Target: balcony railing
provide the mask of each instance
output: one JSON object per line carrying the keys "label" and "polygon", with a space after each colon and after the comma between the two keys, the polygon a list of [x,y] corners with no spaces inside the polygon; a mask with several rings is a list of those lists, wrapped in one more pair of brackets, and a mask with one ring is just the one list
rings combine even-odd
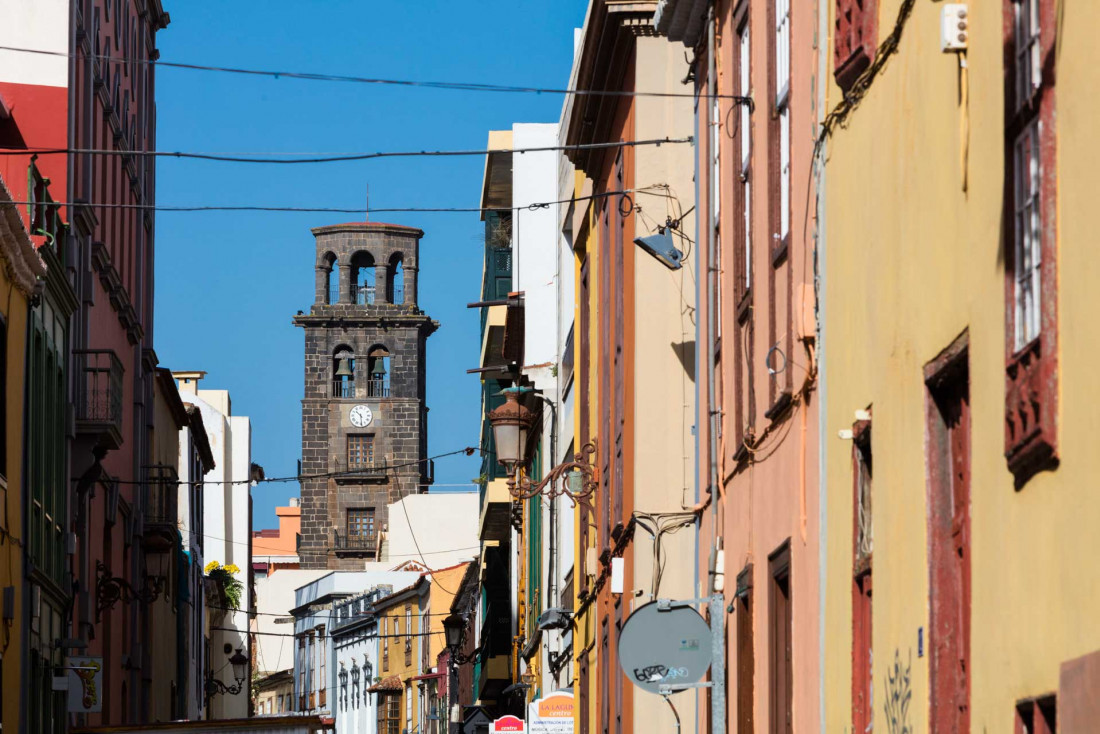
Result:
{"label": "balcony railing", "polygon": [[333,549],[336,551],[374,553],[377,551],[378,544],[376,535],[357,535],[341,534],[335,533]]}
{"label": "balcony railing", "polygon": [[379,398],[390,397],[390,387],[388,381],[384,379],[371,379],[363,381],[344,381],[334,380],[332,384],[332,397],[339,398]]}
{"label": "balcony railing", "polygon": [[360,305],[373,305],[375,301],[376,290],[374,285],[356,285],[352,284],[352,299],[355,304]]}
{"label": "balcony railing", "polygon": [[327,301],[329,305],[333,305],[339,303],[340,299],[339,287],[338,283],[332,283],[328,286],[327,293],[328,297]]}
{"label": "balcony railing", "polygon": [[73,350],[76,379],[75,409],[78,433],[104,434],[109,444],[118,449],[122,440],[121,433],[123,398],[123,366],[112,350]]}
{"label": "balcony railing", "polygon": [[165,465],[155,465],[147,468],[147,480],[145,486],[145,520],[147,525],[157,525],[176,526],[178,519],[178,476],[174,467]]}
{"label": "balcony railing", "polygon": [[346,458],[341,457],[334,462],[335,468],[335,480],[339,483],[355,483],[364,481],[375,482],[383,481],[388,474],[388,469],[382,461],[370,462],[349,463]]}

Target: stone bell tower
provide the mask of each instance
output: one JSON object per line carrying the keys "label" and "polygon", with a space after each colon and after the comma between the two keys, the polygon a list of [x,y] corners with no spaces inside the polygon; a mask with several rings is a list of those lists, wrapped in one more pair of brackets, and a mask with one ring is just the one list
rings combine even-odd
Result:
{"label": "stone bell tower", "polygon": [[316,244],[316,298],[308,314],[298,313],[293,322],[305,330],[305,388],[302,411],[301,539],[299,553],[302,568],[360,569],[365,561],[381,560],[380,535],[388,522],[385,506],[406,495],[426,490],[433,473],[427,458],[427,408],[425,404],[425,341],[440,326],[417,307],[420,228],[366,221],[313,228]]}

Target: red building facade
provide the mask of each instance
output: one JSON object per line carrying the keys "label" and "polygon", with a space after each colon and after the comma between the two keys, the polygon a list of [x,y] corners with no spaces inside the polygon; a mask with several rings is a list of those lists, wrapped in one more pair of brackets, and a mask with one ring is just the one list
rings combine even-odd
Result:
{"label": "red building facade", "polygon": [[163,573],[143,546],[146,495],[158,468],[152,466],[153,392],[157,359],[153,349],[153,280],[155,173],[154,157],[128,154],[124,151],[155,151],[154,64],[157,58],[156,33],[169,22],[159,0],[73,0],[70,9],[70,148],[97,153],[71,154],[68,187],[71,227],[66,267],[81,303],[72,326],[73,401],[76,432],[71,451],[71,476],[81,478],[71,499],[73,528],[77,541],[71,569],[77,581],[72,637],[87,644],[84,654],[103,658],[103,712],[85,715],[87,725],[137,723],[148,719],[154,641],[150,639],[149,608],[141,599],[115,599],[114,590],[125,586],[152,595],[163,592]]}

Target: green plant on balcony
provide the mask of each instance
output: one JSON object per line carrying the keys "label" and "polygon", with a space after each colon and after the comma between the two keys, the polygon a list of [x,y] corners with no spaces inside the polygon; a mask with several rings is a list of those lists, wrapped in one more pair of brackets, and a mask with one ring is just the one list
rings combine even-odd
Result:
{"label": "green plant on balcony", "polygon": [[205,566],[204,571],[206,575],[217,583],[221,588],[225,597],[227,607],[233,610],[239,610],[244,587],[242,582],[234,576],[242,570],[234,564],[221,565],[218,561],[212,561]]}

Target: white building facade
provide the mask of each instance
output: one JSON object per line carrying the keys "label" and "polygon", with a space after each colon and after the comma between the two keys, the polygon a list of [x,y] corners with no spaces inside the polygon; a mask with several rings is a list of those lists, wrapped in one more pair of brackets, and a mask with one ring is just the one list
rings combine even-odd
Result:
{"label": "white building facade", "polygon": [[[251,482],[256,472],[263,471],[252,463],[250,419],[244,416],[233,416],[229,391],[200,389],[199,384],[205,372],[173,372],[183,402],[200,412],[215,465],[205,476],[201,506],[201,529],[190,530],[189,537],[201,533],[203,563],[194,565],[201,573],[212,560],[223,566],[235,565],[240,571],[234,576],[242,585],[238,609],[208,606],[209,642],[206,671],[219,681],[231,667],[227,662],[238,650],[251,660],[252,651],[249,633],[249,613],[253,604],[249,574],[251,567],[251,518],[250,495]],[[252,668],[250,663],[245,684],[238,694],[219,693],[210,697],[207,707],[209,718],[218,719],[246,718],[249,714],[250,693],[247,681],[251,679]],[[230,679],[221,681],[230,686],[236,682]]]}
{"label": "white building facade", "polygon": [[[332,571],[298,588],[295,593],[295,607],[289,611],[294,619],[293,635],[294,665],[294,696],[297,712],[333,716],[337,713],[338,664],[333,635],[339,621],[335,608],[347,600],[380,587],[388,587],[387,593],[409,587],[421,577],[421,570],[408,571],[371,570],[362,572]],[[359,665],[362,670],[364,652],[359,650]],[[345,665],[349,662],[352,652],[345,653]],[[363,680],[363,688],[369,687],[370,682]]]}
{"label": "white building facade", "polygon": [[[512,156],[512,204],[515,209],[512,237],[513,263],[513,290],[524,294],[523,374],[545,403],[539,433],[542,476],[580,449],[574,445],[573,334],[575,303],[574,256],[572,248],[572,206],[528,207],[537,203],[572,199],[574,169],[565,157],[551,151]],[[573,598],[569,587],[573,565],[573,505],[566,496],[542,501],[540,565],[540,610],[568,608]],[[571,630],[547,629],[541,633],[539,691],[547,692],[569,685]],[[559,145],[559,124],[517,124],[512,127],[514,149],[549,147]],[[528,631],[528,639],[535,639],[532,629]],[[518,578],[514,568],[512,578]]]}
{"label": "white building facade", "polygon": [[336,730],[342,734],[375,734],[377,727],[376,697],[367,692],[378,673],[378,625],[372,604],[379,599],[392,593],[393,586],[381,585],[366,592],[347,599],[334,605],[334,618],[332,636],[336,681],[336,693],[335,712]]}

